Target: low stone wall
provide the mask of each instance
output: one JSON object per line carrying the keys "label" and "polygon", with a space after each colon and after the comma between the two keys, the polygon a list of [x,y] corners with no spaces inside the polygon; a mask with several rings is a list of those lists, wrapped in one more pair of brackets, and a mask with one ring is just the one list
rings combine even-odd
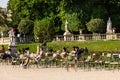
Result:
{"label": "low stone wall", "polygon": [[115,33],[117,34],[113,33],[115,34],[93,34],[95,35],[91,34],[85,34],[77,35],[73,35],[69,36],[71,35],[67,36],[62,35],[58,35],[52,40],[55,41],[82,41],[95,40],[120,40],[120,33]]}

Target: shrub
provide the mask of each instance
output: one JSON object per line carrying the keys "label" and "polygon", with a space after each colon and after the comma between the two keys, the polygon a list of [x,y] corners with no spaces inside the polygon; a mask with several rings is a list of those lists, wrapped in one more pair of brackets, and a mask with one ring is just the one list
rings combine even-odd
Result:
{"label": "shrub", "polygon": [[29,47],[31,52],[36,52],[37,50],[37,46],[41,45],[38,43],[32,43],[30,44],[18,44],[17,46],[17,50],[20,49],[22,50],[24,48]]}
{"label": "shrub", "polygon": [[97,19],[92,19],[86,24],[87,26],[88,31],[90,31],[94,33],[104,33],[105,31],[104,21],[101,19],[95,18]]}
{"label": "shrub", "polygon": [[53,39],[54,31],[53,21],[49,18],[45,18],[42,20],[37,20],[35,21],[34,30],[34,35],[35,41],[42,42],[40,43],[51,41]]}
{"label": "shrub", "polygon": [[[17,44],[16,47],[18,51],[18,49],[22,50],[24,48],[29,47],[31,52],[36,52],[37,50],[37,46],[40,46],[42,44],[38,43],[32,43],[30,44]],[[8,51],[8,45],[4,45],[6,51],[7,49]],[[1,46],[0,44],[0,48],[1,50]]]}
{"label": "shrub", "polygon": [[33,28],[34,26],[33,21],[29,20],[27,20],[23,19],[23,21],[22,19],[18,26],[18,28],[19,32],[25,35],[26,34],[31,34],[33,32]]}

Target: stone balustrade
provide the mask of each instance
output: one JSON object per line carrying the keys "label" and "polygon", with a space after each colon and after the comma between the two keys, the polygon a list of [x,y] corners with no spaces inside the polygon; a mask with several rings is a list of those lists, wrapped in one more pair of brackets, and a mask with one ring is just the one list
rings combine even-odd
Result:
{"label": "stone balustrade", "polygon": [[54,37],[53,41],[82,41],[95,40],[120,40],[120,33],[115,33],[117,34],[114,33],[110,34],[87,34],[73,35],[74,34],[70,35],[66,36],[68,35],[58,35]]}

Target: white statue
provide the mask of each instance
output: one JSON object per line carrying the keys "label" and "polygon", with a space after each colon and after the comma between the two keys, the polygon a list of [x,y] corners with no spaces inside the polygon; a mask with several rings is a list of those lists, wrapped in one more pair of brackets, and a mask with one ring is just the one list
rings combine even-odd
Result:
{"label": "white statue", "polygon": [[13,29],[12,29],[8,32],[9,34],[10,44],[8,45],[15,45],[15,34]]}
{"label": "white statue", "polygon": [[68,29],[68,21],[66,19],[65,26],[65,33],[62,35],[71,35],[71,34]]}
{"label": "white statue", "polygon": [[107,33],[112,33],[112,23],[110,17],[109,18],[107,22]]}
{"label": "white statue", "polygon": [[79,29],[79,33],[82,34],[82,29]]}
{"label": "white statue", "polygon": [[65,32],[69,32],[68,29],[68,21],[66,19],[65,26]]}

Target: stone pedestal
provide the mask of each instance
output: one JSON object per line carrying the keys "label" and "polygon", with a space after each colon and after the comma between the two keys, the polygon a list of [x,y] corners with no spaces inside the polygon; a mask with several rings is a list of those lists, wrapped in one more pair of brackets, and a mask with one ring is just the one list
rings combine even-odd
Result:
{"label": "stone pedestal", "polygon": [[101,38],[100,34],[93,34],[92,39],[93,40],[101,40]]}
{"label": "stone pedestal", "polygon": [[106,40],[116,40],[117,39],[117,35],[115,34],[114,34],[110,33],[112,34],[106,34]]}
{"label": "stone pedestal", "polygon": [[71,41],[72,35],[70,32],[66,32],[62,35],[64,36],[64,41]]}
{"label": "stone pedestal", "polygon": [[14,39],[11,43],[11,40],[8,47],[10,48],[8,49],[11,49],[11,53],[14,54],[18,53],[17,52],[16,46],[15,37]]}
{"label": "stone pedestal", "polygon": [[73,41],[74,39],[72,35],[64,35],[64,41]]}
{"label": "stone pedestal", "polygon": [[56,37],[56,41],[60,41],[59,37],[57,35]]}
{"label": "stone pedestal", "polygon": [[79,35],[79,41],[84,41],[85,39],[84,35],[80,34],[82,35]]}
{"label": "stone pedestal", "polygon": [[11,53],[12,55],[16,55],[17,51],[16,46],[11,46],[13,45],[9,46],[9,49],[11,49]]}

